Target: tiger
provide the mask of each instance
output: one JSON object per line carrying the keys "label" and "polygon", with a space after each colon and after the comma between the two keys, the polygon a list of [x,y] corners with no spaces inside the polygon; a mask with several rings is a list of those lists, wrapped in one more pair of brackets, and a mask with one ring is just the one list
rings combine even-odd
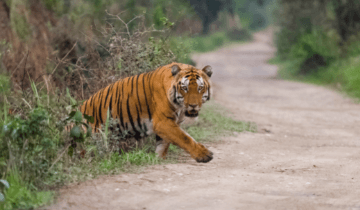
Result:
{"label": "tiger", "polygon": [[203,104],[211,99],[211,83],[210,78],[212,74],[212,67],[208,65],[202,69],[198,69],[191,65],[173,62],[173,63],[157,68],[156,70],[124,78],[117,81],[100,90],[81,104],[80,109],[82,113],[93,117],[94,121],[90,124],[94,130],[99,129],[106,120],[108,111],[111,117],[118,120],[117,126],[120,132],[127,132],[138,138],[156,133],[156,152],[158,156],[165,159],[168,151],[169,145],[174,144],[185,150],[194,159],[198,162],[207,163],[213,159],[213,153],[200,143],[197,142],[179,126],[184,121],[185,117],[196,118]]}

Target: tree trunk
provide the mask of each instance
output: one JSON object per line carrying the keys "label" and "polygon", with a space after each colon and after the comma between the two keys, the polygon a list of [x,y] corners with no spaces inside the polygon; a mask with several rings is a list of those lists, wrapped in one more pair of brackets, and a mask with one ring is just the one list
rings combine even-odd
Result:
{"label": "tree trunk", "polygon": [[210,29],[211,20],[210,22],[208,17],[204,17],[202,20],[203,29],[202,32],[203,35],[207,35],[209,33]]}

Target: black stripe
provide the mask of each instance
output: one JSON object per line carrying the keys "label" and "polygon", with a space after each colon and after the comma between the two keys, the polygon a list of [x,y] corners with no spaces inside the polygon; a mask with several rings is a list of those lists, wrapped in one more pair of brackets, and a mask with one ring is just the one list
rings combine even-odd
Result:
{"label": "black stripe", "polygon": [[210,100],[210,85],[208,88],[208,100]]}
{"label": "black stripe", "polygon": [[140,114],[139,113],[138,106],[134,105],[136,106],[137,116],[137,120],[138,126],[142,132],[142,129],[143,131],[141,124]]}
{"label": "black stripe", "polygon": [[110,118],[112,118],[112,96],[110,97],[109,108]]}
{"label": "black stripe", "polygon": [[129,105],[129,101],[130,95],[128,95],[127,102],[127,111],[131,126],[132,126],[134,132],[137,133],[138,133],[138,132],[135,127],[131,113]]}
{"label": "black stripe", "polygon": [[[96,124],[100,125],[101,120],[99,120],[99,112],[100,112],[101,112],[101,110],[99,111],[99,108],[98,104],[97,105],[95,101],[94,103],[94,107],[96,107],[96,116],[93,117],[96,118],[98,123]],[[100,109],[101,108],[101,102],[102,102],[101,98],[102,92],[101,90],[97,95],[96,97],[101,101],[97,103],[99,103],[100,103]]]}
{"label": "black stripe", "polygon": [[[117,81],[116,84],[116,88],[115,97],[115,101],[114,104],[116,108],[118,106],[118,102],[119,94],[118,95],[119,85]],[[118,112],[117,115],[113,116],[115,117],[118,117]],[[116,110],[115,111],[116,113]]]}
{"label": "black stripe", "polygon": [[99,111],[99,117],[101,124],[103,124],[102,113],[102,99],[100,102],[100,106],[98,107]]}
{"label": "black stripe", "polygon": [[162,141],[162,138],[160,136],[156,135],[156,141]]}
{"label": "black stripe", "polygon": [[90,102],[90,106],[94,105],[93,104],[93,100],[94,96],[95,95],[91,96],[90,100],[89,98]]}
{"label": "black stripe", "polygon": [[93,112],[92,116],[94,119],[94,123],[95,127],[98,127],[98,120],[97,122],[95,115],[96,117],[95,113],[96,115],[96,110],[94,105],[93,108]]}
{"label": "black stripe", "polygon": [[136,88],[137,94],[138,102],[140,109],[140,113],[142,113],[142,107],[140,102],[139,95],[138,90],[139,92],[138,80],[140,75],[137,75],[136,82]]}
{"label": "black stripe", "polygon": [[88,99],[84,104],[85,107],[84,110],[83,114],[86,114],[87,107]]}
{"label": "black stripe", "polygon": [[124,85],[123,82],[124,84],[124,80],[122,83],[122,92],[119,105],[120,119],[121,125],[124,129],[125,130],[123,118],[122,107],[122,101],[124,98],[123,89]]}
{"label": "black stripe", "polygon": [[131,79],[131,88],[130,86],[131,90],[131,95],[133,95],[133,81],[135,76],[132,76]]}
{"label": "black stripe", "polygon": [[116,91],[115,102],[116,102],[119,96],[118,94],[119,88],[119,82],[120,81],[116,82]]}
{"label": "black stripe", "polygon": [[177,91],[175,86],[173,86],[174,92],[174,98],[173,102],[178,105],[180,105],[177,100],[176,97],[176,93]]}
{"label": "black stripe", "polygon": [[162,115],[168,119],[176,121],[174,120],[177,120],[173,117],[166,116],[163,112]]}
{"label": "black stripe", "polygon": [[[148,75],[149,79],[147,80],[149,80],[149,84],[150,96],[152,96],[151,83],[151,75]],[[159,82],[160,82],[160,81],[159,80]]]}
{"label": "black stripe", "polygon": [[163,67],[162,69],[162,73],[161,71],[160,75],[165,72],[166,69],[167,71],[167,68]]}
{"label": "black stripe", "polygon": [[107,99],[109,95],[110,89],[111,91],[111,86],[109,86],[108,89],[105,99],[104,108],[106,108],[106,103],[107,105],[106,101],[107,103]]}
{"label": "black stripe", "polygon": [[147,108],[149,118],[151,121],[151,115],[150,110],[147,99],[146,94],[145,88],[146,90],[145,86],[144,77],[145,79],[145,74],[143,74],[143,86],[145,98],[145,100]]}

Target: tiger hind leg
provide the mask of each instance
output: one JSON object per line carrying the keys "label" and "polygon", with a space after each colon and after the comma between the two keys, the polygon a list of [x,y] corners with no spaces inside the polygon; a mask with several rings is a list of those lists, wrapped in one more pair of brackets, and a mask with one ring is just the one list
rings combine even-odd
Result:
{"label": "tiger hind leg", "polygon": [[170,145],[170,143],[162,139],[160,136],[156,135],[156,148],[155,152],[159,155],[157,156],[160,157],[164,159],[165,159],[166,155],[168,151],[168,149]]}

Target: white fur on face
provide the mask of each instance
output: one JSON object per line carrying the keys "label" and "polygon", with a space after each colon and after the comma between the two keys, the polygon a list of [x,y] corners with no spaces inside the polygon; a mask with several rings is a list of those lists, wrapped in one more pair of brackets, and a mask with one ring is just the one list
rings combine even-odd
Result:
{"label": "white fur on face", "polygon": [[201,88],[205,87],[204,86],[204,81],[202,77],[199,77],[197,80],[198,88],[199,94],[201,92]]}
{"label": "white fur on face", "polygon": [[208,100],[209,92],[207,89],[206,92],[203,94],[202,99],[203,104],[204,103]]}
{"label": "white fur on face", "polygon": [[[180,82],[180,86],[182,90],[186,93],[188,92],[188,87],[190,82],[188,78],[184,77],[183,77]],[[198,92],[200,93],[204,87],[205,85],[204,79],[202,77],[198,77],[198,79],[196,80],[198,87]],[[178,91],[177,90],[175,96],[177,101],[181,104],[184,102],[184,98],[180,92]],[[204,103],[208,100],[209,96],[209,90],[206,90],[202,97],[202,102]]]}
{"label": "white fur on face", "polygon": [[189,79],[185,77],[183,77],[181,81],[181,88],[185,88],[182,90],[186,93],[187,93],[189,84]]}

